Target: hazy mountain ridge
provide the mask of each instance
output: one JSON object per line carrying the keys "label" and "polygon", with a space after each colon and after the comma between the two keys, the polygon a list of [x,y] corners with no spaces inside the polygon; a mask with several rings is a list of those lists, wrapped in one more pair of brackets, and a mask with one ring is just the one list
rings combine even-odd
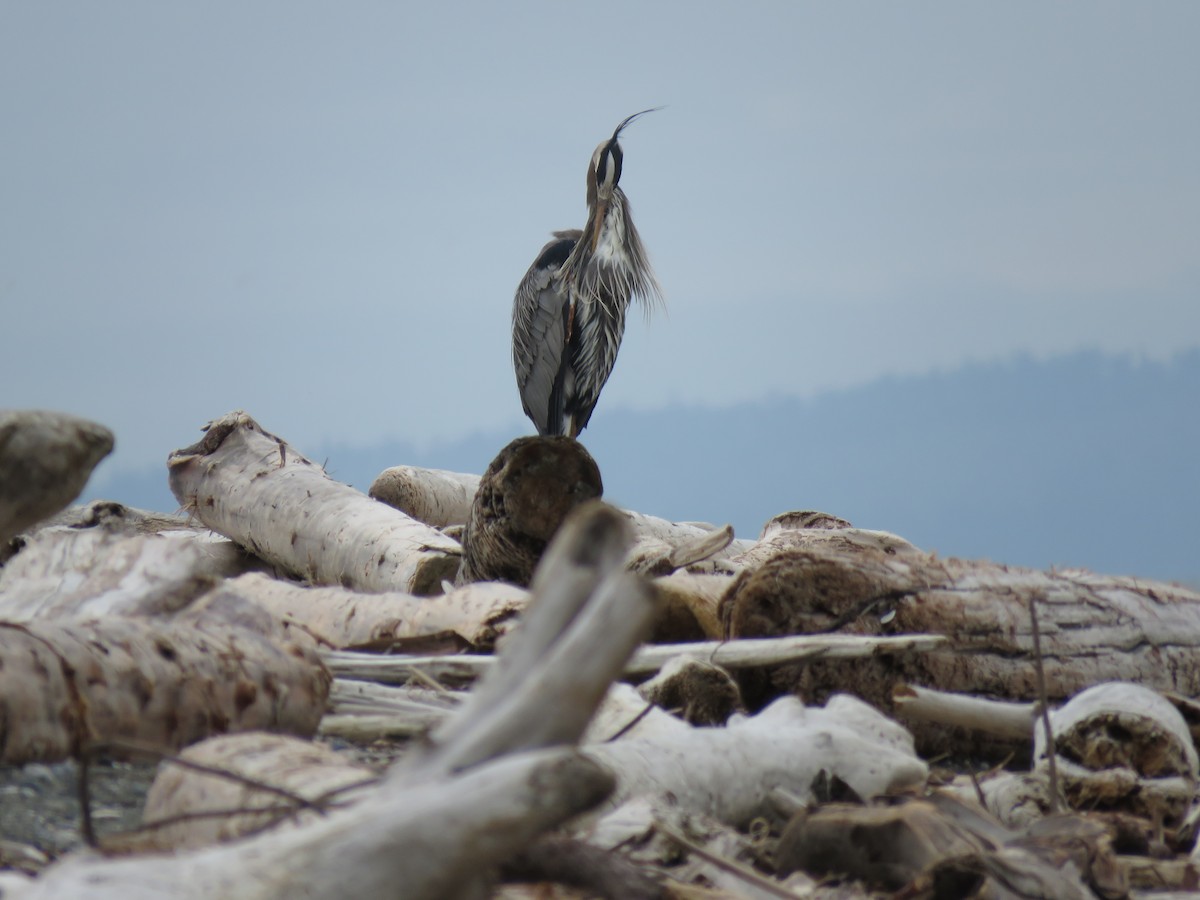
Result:
{"label": "hazy mountain ridge", "polygon": [[[740,536],[754,537],[767,517],[789,509],[816,508],[843,516],[860,526],[890,530],[939,553],[1035,566],[1078,565],[1115,573],[1196,581],[1200,575],[1200,402],[1200,348],[1159,363],[1086,351],[1042,361],[1025,357],[917,376],[891,378],[807,400],[781,397],[727,408],[678,407],[652,412],[606,411],[603,400],[583,438],[603,472],[606,496],[618,503],[669,518],[732,522]],[[403,463],[480,472],[509,439],[529,430],[517,422],[510,433],[480,434],[421,451],[400,441],[371,447],[297,448],[327,463],[331,475],[365,490],[383,467]],[[163,468],[117,473],[87,493],[157,510],[173,508]]]}

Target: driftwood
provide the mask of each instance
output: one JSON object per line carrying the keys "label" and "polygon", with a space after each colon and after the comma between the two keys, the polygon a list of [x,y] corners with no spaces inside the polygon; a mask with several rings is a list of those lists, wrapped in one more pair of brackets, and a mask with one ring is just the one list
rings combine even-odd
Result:
{"label": "driftwood", "polygon": [[[1037,602],[1048,698],[1057,704],[1092,684],[1114,680],[1136,682],[1155,689],[1193,695],[1200,693],[1200,594],[1175,585],[1075,571],[1043,572],[978,562],[939,558],[920,552],[825,544],[784,551],[739,576],[722,602],[722,617],[730,638],[843,631],[866,634],[942,634],[949,640],[943,646],[923,653],[897,654],[848,665],[826,660],[775,672],[770,682],[759,676],[743,679],[741,686],[751,704],[782,688],[818,701],[833,691],[850,690],[890,713],[894,685],[902,683],[1005,700],[1027,701],[1037,696],[1029,602]],[[924,753],[951,751],[992,758],[1029,751],[1027,741],[1007,742],[913,719],[911,725]]]}
{"label": "driftwood", "polygon": [[498,637],[508,631],[527,601],[529,592],[508,584],[492,582],[473,583],[452,590],[435,601],[402,592],[364,594],[339,587],[309,587],[253,574],[225,582],[218,590],[261,606],[275,617],[313,636],[324,646],[339,648],[372,645],[386,648],[395,641],[450,634],[476,650],[490,650]]}
{"label": "driftwood", "polygon": [[374,772],[323,746],[287,736],[254,732],[213,738],[190,747],[179,755],[179,763],[164,761],[147,795],[143,813],[142,849],[174,849],[207,846],[275,826],[293,827],[307,824],[339,805],[361,801],[378,779]]}
{"label": "driftwood", "polygon": [[212,587],[217,580],[253,569],[258,565],[231,542],[208,533],[186,529],[142,534],[109,521],[91,528],[51,527],[39,529],[27,538],[21,550],[0,569],[0,616],[16,621],[53,617],[115,615],[161,615],[181,610]]}
{"label": "driftwood", "polygon": [[[370,496],[398,509],[418,520],[435,527],[465,526],[469,520],[473,499],[483,479],[479,475],[404,465],[387,468],[374,481],[369,491]],[[655,539],[673,545],[689,540],[701,538],[715,530],[712,525],[696,523],[679,523],[625,509],[633,530],[634,540]],[[738,540],[731,544],[731,552],[742,553],[756,542]]]}
{"label": "driftwood", "polygon": [[655,578],[653,582],[662,610],[655,626],[654,641],[661,643],[723,639],[725,631],[720,616],[720,601],[733,582],[733,575],[695,573],[684,571],[676,571],[670,574]]}
{"label": "driftwood", "polygon": [[411,737],[422,734],[443,721],[462,700],[462,693],[414,685],[398,687],[335,678],[330,694],[329,711],[321,721],[320,734],[368,744],[382,738]]}
{"label": "driftwood", "polygon": [[584,502],[601,497],[603,488],[598,467],[581,443],[563,436],[517,438],[504,448],[490,464],[475,495],[463,538],[463,560],[460,582],[491,580],[505,581],[522,586],[527,585],[544,550],[569,513]]}
{"label": "driftwood", "polygon": [[367,800],[299,829],[270,833],[206,849],[120,860],[78,856],[47,869],[38,880],[12,894],[16,898],[86,895],[93,898],[314,896],[366,900],[402,895],[414,898],[482,896],[496,865],[528,846],[535,836],[598,803],[613,787],[611,774],[572,750],[537,748],[577,739],[603,692],[650,623],[654,611],[647,590],[619,567],[629,541],[618,513],[598,505],[578,513],[547,552],[524,627],[513,636],[494,671],[452,718],[404,758]]}
{"label": "driftwood", "polygon": [[805,510],[785,513],[775,516],[765,524],[759,540],[731,558],[731,562],[738,568],[756,568],[782,551],[818,547],[851,551],[862,549],[879,551],[889,555],[920,554],[919,550],[907,541],[891,533],[854,528],[848,521],[819,511]]}
{"label": "driftwood", "polygon": [[914,897],[1038,897],[1059,900],[1092,900],[1096,897],[1126,897],[1128,880],[1113,850],[1113,834],[1104,825],[1073,815],[1044,820],[1022,833],[1011,832],[978,810],[949,796],[935,793],[927,799],[914,799],[892,806],[832,804],[798,815],[781,836],[775,860],[781,874],[799,868],[817,876],[835,875],[865,882],[872,887]]}
{"label": "driftwood", "polygon": [[0,564],[3,560],[2,550],[11,538],[65,507],[82,491],[95,467],[113,449],[113,435],[109,430],[98,424],[61,413],[38,411],[0,411]]}
{"label": "driftwood", "polygon": [[[927,650],[947,642],[939,635],[900,635],[878,636],[830,634],[826,635],[800,635],[771,639],[702,642],[643,646],[634,652],[625,667],[624,675],[633,676],[656,672],[672,660],[683,657],[705,661],[731,669],[752,668],[821,659],[866,659],[891,654],[906,655],[911,652]],[[489,656],[424,656],[386,655],[330,650],[322,655],[331,672],[340,677],[377,681],[388,684],[402,684],[423,672],[438,681],[457,683],[472,680],[493,668],[496,660]]]}
{"label": "driftwood", "polygon": [[121,617],[63,622],[0,623],[0,658],[3,662],[0,697],[0,762],[10,764],[77,756],[87,744],[115,739],[135,740],[171,751],[215,733],[266,729],[310,736],[318,726],[330,680],[314,653],[271,637],[269,622],[254,630],[235,620],[254,617],[248,610],[209,610],[199,615],[184,614],[166,622]]}
{"label": "driftwood", "polygon": [[171,488],[184,509],[204,523],[265,560],[304,579],[320,584],[338,584],[369,592],[400,591],[421,594],[439,593],[444,579],[453,578],[459,564],[460,546],[439,532],[334,480],[280,439],[264,431],[244,412],[233,412],[209,424],[200,443],[172,453],[168,462]]}
{"label": "driftwood", "polygon": [[469,519],[472,502],[480,483],[479,475],[409,466],[396,466],[384,470],[369,487],[369,496],[403,512],[416,520],[437,528],[465,525]]}
{"label": "driftwood", "polygon": [[[1106,683],[1084,690],[1051,715],[1057,777],[1067,801],[1073,809],[1123,810],[1172,829],[1179,827],[1194,806],[1199,775],[1197,753],[1183,717],[1169,701],[1153,691],[1136,684]],[[1036,772],[1044,778],[1048,777],[1049,754],[1043,730],[1035,729]]]}
{"label": "driftwood", "polygon": [[609,777],[599,767],[567,750],[550,750],[501,760],[481,766],[447,784],[439,782],[387,787],[349,810],[334,812],[303,828],[270,833],[196,850],[111,859],[75,854],[45,870],[38,879],[5,892],[5,900],[50,900],[84,896],[97,900],[179,900],[220,897],[229,900],[290,897],[365,900],[404,897],[419,900],[484,895],[495,866],[525,848],[537,836],[592,805],[612,786]]}
{"label": "driftwood", "polygon": [[725,728],[693,728],[681,722],[678,729],[648,737],[634,736],[587,748],[587,755],[618,775],[618,785],[611,804],[645,794],[669,794],[685,809],[710,815],[731,825],[744,826],[763,813],[764,780],[800,796],[811,796],[812,786],[822,772],[851,786],[858,796],[866,798],[924,786],[928,768],[914,753],[908,732],[856,698],[842,695],[831,698],[824,707],[806,707],[794,698],[781,698],[754,717],[733,719]]}

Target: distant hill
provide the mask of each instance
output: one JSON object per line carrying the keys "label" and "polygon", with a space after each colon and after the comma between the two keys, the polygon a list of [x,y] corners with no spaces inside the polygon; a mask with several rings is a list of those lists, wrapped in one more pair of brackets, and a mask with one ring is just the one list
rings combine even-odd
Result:
{"label": "distant hill", "polygon": [[[1024,357],[913,377],[893,378],[807,400],[781,397],[725,408],[678,407],[645,413],[605,409],[603,399],[583,440],[600,465],[607,497],[616,503],[670,518],[732,523],[740,536],[754,537],[769,516],[789,509],[816,508],[839,515],[862,527],[890,530],[939,553],[1039,567],[1078,565],[1106,572],[1200,582],[1200,353],[1199,348],[1161,364],[1087,351],[1043,361]],[[510,438],[529,430],[517,423],[509,434],[482,434],[421,451],[400,443],[369,447],[298,448],[327,464],[332,476],[365,489],[382,469],[402,462],[479,473]],[[174,509],[161,467],[149,471],[116,473],[91,494],[154,509]]]}

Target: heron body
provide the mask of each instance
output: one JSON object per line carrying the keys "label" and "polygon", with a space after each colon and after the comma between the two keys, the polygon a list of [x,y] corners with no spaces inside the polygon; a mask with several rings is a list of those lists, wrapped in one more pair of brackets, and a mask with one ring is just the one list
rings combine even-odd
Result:
{"label": "heron body", "polygon": [[588,219],[583,230],[558,231],[543,248],[517,288],[513,310],[513,361],[523,407],[540,434],[565,434],[575,438],[585,428],[615,364],[630,303],[634,298],[649,308],[661,302],[661,292],[631,218],[628,199],[618,185],[624,154],[617,140],[623,128],[642,112],[623,120],[609,139],[597,146],[589,166],[587,180]]}

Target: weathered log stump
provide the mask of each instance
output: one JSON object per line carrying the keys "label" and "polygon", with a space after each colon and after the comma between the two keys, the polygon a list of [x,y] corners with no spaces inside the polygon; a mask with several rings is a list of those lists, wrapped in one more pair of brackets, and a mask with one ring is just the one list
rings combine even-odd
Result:
{"label": "weathered log stump", "polygon": [[113,434],[101,425],[65,414],[41,411],[0,411],[0,549],[18,533],[61,510],[82,491],[96,465],[111,452],[114,442]]}
{"label": "weathered log stump", "polygon": [[587,501],[601,497],[603,490],[599,469],[587,450],[576,440],[562,436],[517,438],[503,449],[486,470],[474,500],[464,536],[460,582],[496,580],[527,586],[547,545],[569,513]]}

